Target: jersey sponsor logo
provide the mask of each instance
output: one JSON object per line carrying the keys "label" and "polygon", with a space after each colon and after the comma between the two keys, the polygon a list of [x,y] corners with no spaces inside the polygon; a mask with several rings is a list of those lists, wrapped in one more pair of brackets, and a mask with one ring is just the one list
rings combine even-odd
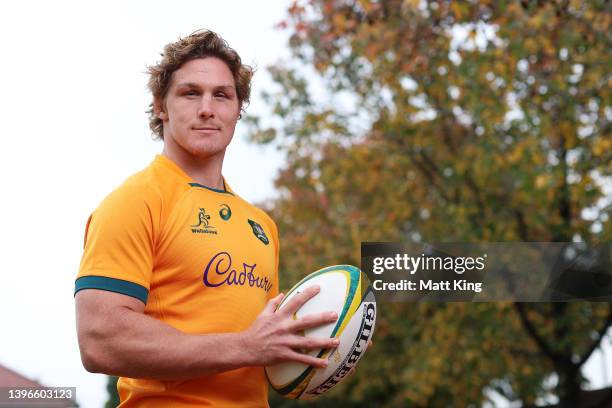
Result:
{"label": "jersey sponsor logo", "polygon": [[242,262],[242,271],[233,268],[231,255],[227,252],[221,252],[214,255],[205,268],[203,275],[203,282],[206,287],[235,286],[247,286],[261,289],[267,292],[272,288],[272,282],[265,276],[260,276],[255,272],[256,264],[249,264]]}
{"label": "jersey sponsor logo", "polygon": [[227,204],[222,204],[222,208],[219,210],[219,214],[222,220],[227,221],[230,219],[232,214],[231,209]]}
{"label": "jersey sponsor logo", "polygon": [[218,234],[214,226],[210,225],[210,215],[206,214],[205,208],[199,208],[198,219],[197,224],[191,225],[191,229],[192,233],[197,234]]}
{"label": "jersey sponsor logo", "polygon": [[251,225],[254,235],[267,246],[269,244],[269,240],[260,224],[250,219],[248,219],[248,223]]}

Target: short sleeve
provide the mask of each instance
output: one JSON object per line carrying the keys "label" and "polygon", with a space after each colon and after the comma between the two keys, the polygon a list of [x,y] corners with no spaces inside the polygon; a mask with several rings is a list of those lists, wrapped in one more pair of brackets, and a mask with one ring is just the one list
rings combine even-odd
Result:
{"label": "short sleeve", "polygon": [[155,236],[158,207],[155,198],[147,189],[128,184],[120,187],[109,195],[92,214],[87,222],[83,255],[75,286],[75,294],[82,289],[98,289],[111,291],[135,297],[146,304],[149,290],[154,260]]}

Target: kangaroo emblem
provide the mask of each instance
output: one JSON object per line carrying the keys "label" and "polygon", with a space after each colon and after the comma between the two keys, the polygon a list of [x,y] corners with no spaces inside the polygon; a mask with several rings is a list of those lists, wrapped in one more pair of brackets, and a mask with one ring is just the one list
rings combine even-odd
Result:
{"label": "kangaroo emblem", "polygon": [[198,224],[190,226],[193,227],[201,227],[208,228],[209,225],[210,215],[206,214],[204,208],[200,208],[199,210],[198,219]]}

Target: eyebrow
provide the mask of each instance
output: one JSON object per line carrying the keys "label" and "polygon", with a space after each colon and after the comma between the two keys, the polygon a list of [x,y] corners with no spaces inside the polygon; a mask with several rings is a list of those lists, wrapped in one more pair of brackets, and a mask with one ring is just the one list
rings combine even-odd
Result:
{"label": "eyebrow", "polygon": [[[199,84],[191,82],[184,82],[186,83],[181,83],[177,84],[177,88],[187,87],[190,88],[198,88],[202,87]],[[234,90],[236,86],[229,84],[221,84],[223,85],[219,85],[212,87],[215,89],[229,89]]]}

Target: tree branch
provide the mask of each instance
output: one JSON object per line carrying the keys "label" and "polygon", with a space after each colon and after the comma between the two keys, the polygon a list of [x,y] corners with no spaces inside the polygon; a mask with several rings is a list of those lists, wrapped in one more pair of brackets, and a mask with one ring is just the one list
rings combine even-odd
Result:
{"label": "tree branch", "polygon": [[425,176],[432,185],[438,192],[447,203],[453,202],[451,200],[445,192],[443,188],[436,183],[434,176],[431,172],[423,162],[418,160],[413,155],[413,161]]}
{"label": "tree branch", "polygon": [[612,389],[609,390],[605,392],[604,392],[600,400],[595,403],[588,408],[606,408],[610,406],[610,402],[612,401]]}
{"label": "tree branch", "polygon": [[608,306],[608,314],[603,326],[598,330],[598,339],[596,340],[582,357],[577,365],[582,366],[589,358],[592,354],[598,347],[603,339],[608,328],[612,323],[612,302]]}
{"label": "tree branch", "polygon": [[517,222],[518,232],[520,237],[522,241],[527,242],[529,241],[528,234],[528,229],[527,225],[525,221],[523,212],[520,210],[516,209],[513,211]]}
{"label": "tree branch", "polygon": [[551,359],[554,363],[566,360],[563,356],[553,351],[550,346],[538,332],[529,319],[526,312],[525,308],[524,303],[520,302],[515,302],[514,306],[518,313],[522,323],[524,327],[528,333],[534,340],[538,345],[544,354]]}

